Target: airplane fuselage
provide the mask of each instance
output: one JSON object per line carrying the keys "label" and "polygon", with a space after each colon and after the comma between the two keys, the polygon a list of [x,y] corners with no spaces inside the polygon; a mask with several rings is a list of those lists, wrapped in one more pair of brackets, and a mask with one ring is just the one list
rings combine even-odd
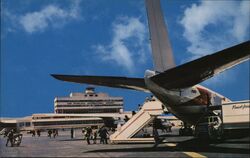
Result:
{"label": "airplane fuselage", "polygon": [[162,87],[153,82],[153,81],[149,79],[156,74],[154,71],[147,70],[145,74],[145,82],[148,89],[166,106],[169,111],[170,112],[180,119],[191,124],[195,124],[200,118],[202,116],[206,113],[207,107],[213,105],[219,105],[223,102],[231,102],[229,99],[207,88],[200,85],[197,85],[190,87],[182,89],[173,89],[169,90]]}

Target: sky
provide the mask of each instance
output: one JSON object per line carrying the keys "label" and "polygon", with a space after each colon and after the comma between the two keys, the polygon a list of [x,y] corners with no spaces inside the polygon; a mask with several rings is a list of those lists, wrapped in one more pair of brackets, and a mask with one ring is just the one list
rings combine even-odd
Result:
{"label": "sky", "polygon": [[[1,0],[1,96],[0,117],[21,117],[31,115],[35,113],[52,113],[54,108],[54,98],[58,96],[67,96],[72,92],[83,92],[87,85],[81,84],[62,82],[51,77],[50,74],[95,75],[138,77],[143,77],[145,70],[153,68],[146,12],[143,0],[36,0]],[[250,1],[208,1],[185,1],[161,0],[165,21],[168,27],[169,36],[177,66],[189,61],[240,43],[250,39]],[[249,60],[206,81],[201,84],[235,101],[249,99]],[[124,110],[136,110],[138,104],[142,103],[151,94],[137,91],[96,86],[96,92],[107,92],[112,96],[124,96]]]}

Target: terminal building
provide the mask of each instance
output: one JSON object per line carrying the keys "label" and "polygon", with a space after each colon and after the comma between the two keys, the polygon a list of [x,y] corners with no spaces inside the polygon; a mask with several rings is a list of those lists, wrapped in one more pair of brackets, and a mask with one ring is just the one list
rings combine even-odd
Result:
{"label": "terminal building", "polygon": [[96,93],[94,88],[92,87],[87,87],[84,93],[71,93],[69,97],[56,97],[54,101],[54,112],[58,114],[76,114],[95,113],[119,113],[123,112],[123,98],[121,97],[112,97],[110,96],[106,93]]}
{"label": "terminal building", "polygon": [[[133,112],[123,112],[123,97],[116,97],[110,96],[106,93],[96,93],[94,87],[87,87],[85,92],[79,93],[70,93],[70,95],[65,97],[56,97],[54,100],[54,113],[43,113],[39,114],[39,113],[29,116],[15,120],[15,123],[18,129],[23,130],[53,129],[58,129],[81,128],[91,126],[89,127],[98,128],[104,125],[111,125],[115,126],[113,123],[117,122],[117,120],[121,120],[125,118],[125,116],[131,117]],[[8,120],[4,123],[10,122],[12,120]]]}
{"label": "terminal building", "polygon": [[[131,118],[132,116],[132,111],[123,111],[123,97],[118,97],[110,96],[106,93],[96,93],[94,87],[87,87],[85,92],[77,93],[70,93],[70,96],[56,97],[54,100],[54,113],[38,113],[31,116],[26,117],[13,120],[11,119],[0,119],[0,122],[3,122],[4,125],[8,125],[16,126],[20,130],[37,130],[60,129],[83,128],[85,127],[98,128],[103,126],[112,127],[116,128],[118,124],[123,123],[126,117]],[[143,127],[137,123],[146,125],[148,121],[146,120],[152,117],[148,117],[148,111],[138,111],[137,112],[141,119],[133,118],[138,121],[133,126],[139,126],[134,129]],[[171,120],[171,122],[177,120],[175,117],[172,119],[167,116],[160,116],[159,118],[165,122],[167,120]],[[142,116],[141,113],[146,114],[146,119],[143,114]],[[145,102],[143,104],[147,103],[147,98]],[[158,104],[157,102],[153,103],[154,104]],[[155,105],[152,106],[155,108]],[[178,122],[176,125],[180,123]]]}

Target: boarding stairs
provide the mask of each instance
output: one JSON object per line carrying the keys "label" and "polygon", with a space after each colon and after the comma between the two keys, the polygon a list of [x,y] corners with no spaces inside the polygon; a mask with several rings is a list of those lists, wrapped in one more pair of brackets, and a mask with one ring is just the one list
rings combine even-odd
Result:
{"label": "boarding stairs", "polygon": [[154,139],[152,138],[133,138],[134,134],[135,135],[142,129],[151,122],[156,117],[164,113],[163,107],[161,102],[155,99],[152,99],[145,102],[140,110],[134,115],[119,129],[113,134],[110,137],[111,144],[112,143],[117,143],[140,142],[144,142],[142,143],[149,142],[154,142]]}

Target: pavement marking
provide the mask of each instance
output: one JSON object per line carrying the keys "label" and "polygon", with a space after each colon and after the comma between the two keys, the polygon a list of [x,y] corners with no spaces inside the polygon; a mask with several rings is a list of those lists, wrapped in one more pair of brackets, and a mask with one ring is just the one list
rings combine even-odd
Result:
{"label": "pavement marking", "polygon": [[163,144],[170,147],[174,147],[178,145],[175,143],[165,143]]}
{"label": "pavement marking", "polygon": [[182,152],[185,154],[193,158],[207,158],[207,157],[198,153],[194,152]]}

